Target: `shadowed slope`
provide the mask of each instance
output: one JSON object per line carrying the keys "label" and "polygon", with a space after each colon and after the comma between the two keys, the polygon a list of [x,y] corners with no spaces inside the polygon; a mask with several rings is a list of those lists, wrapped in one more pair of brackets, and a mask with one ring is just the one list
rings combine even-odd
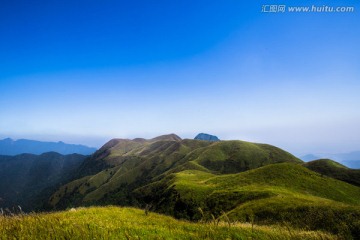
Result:
{"label": "shadowed slope", "polygon": [[20,205],[26,210],[33,210],[41,205],[40,199],[48,198],[51,194],[51,192],[43,192],[48,188],[58,187],[67,183],[86,156],[77,154],[63,155],[54,152],[50,152],[39,155],[24,154],[13,156],[0,156],[0,207],[10,207]]}
{"label": "shadowed slope", "polygon": [[304,164],[304,166],[311,170],[330,177],[349,183],[358,186],[360,186],[360,170],[356,169],[350,169],[343,165],[332,160],[328,159],[320,159],[318,160],[312,161]]}

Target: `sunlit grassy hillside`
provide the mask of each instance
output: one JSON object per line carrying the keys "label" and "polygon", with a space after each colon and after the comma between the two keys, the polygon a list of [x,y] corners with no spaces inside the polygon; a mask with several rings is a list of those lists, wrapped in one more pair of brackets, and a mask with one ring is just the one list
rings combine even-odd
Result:
{"label": "sunlit grassy hillside", "polygon": [[29,240],[48,239],[142,239],[251,239],[338,239],[334,236],[320,232],[295,230],[290,228],[277,226],[267,227],[258,226],[250,224],[230,223],[220,222],[218,225],[214,223],[193,223],[176,220],[170,217],[152,213],[147,214],[142,210],[131,208],[105,207],[103,208],[98,207],[96,208],[84,208],[71,211],[66,211],[47,214],[34,214],[25,216],[7,217],[0,217],[0,239],[25,239]]}
{"label": "sunlit grassy hillside", "polygon": [[[287,163],[279,163],[236,174],[216,175],[195,170],[188,170],[173,174],[159,181],[140,188],[135,191],[138,196],[152,204],[156,211],[172,215],[178,218],[184,218],[193,220],[217,218],[225,213],[232,221],[248,221],[253,217],[257,223],[266,224],[277,224],[285,222],[294,227],[310,229],[320,229],[350,238],[360,234],[360,188],[352,185],[317,173],[309,170],[299,164]],[[202,210],[201,214],[198,210],[199,206]]]}

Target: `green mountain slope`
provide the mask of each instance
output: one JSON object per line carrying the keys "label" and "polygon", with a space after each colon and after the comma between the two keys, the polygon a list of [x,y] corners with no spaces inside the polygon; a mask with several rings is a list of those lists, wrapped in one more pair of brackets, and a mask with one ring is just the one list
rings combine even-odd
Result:
{"label": "green mountain slope", "polygon": [[[281,164],[274,164],[237,174],[223,175],[219,176],[194,170],[185,171],[171,175],[159,181],[135,190],[139,199],[143,199],[153,206],[154,210],[182,218],[196,220],[204,218],[209,219],[220,217],[225,212],[231,220],[248,221],[253,215],[257,222],[263,224],[272,224],[286,222],[296,227],[310,229],[321,229],[338,234],[349,235],[357,235],[360,230],[360,188],[313,172],[298,164],[284,163]],[[343,225],[344,222],[351,225]]]}
{"label": "green mountain slope", "polygon": [[328,159],[320,159],[318,160],[317,160],[305,163],[304,166],[311,170],[319,173],[339,180],[344,181],[357,186],[360,186],[360,170],[358,169],[350,169],[345,166],[338,163],[332,160]]}
{"label": "green mountain slope", "polygon": [[148,140],[140,139],[129,140],[119,139],[112,140],[106,144],[90,158],[86,160],[80,168],[77,178],[88,176],[81,181],[72,182],[64,186],[52,196],[50,201],[53,206],[64,207],[71,201],[74,205],[99,203],[116,204],[132,204],[133,199],[132,191],[138,188],[163,178],[172,173],[190,169],[194,169],[215,174],[236,173],[274,163],[287,162],[301,163],[301,161],[292,155],[278,148],[269,145],[252,143],[241,141],[231,141],[211,142],[187,139],[183,140],[172,134]]}

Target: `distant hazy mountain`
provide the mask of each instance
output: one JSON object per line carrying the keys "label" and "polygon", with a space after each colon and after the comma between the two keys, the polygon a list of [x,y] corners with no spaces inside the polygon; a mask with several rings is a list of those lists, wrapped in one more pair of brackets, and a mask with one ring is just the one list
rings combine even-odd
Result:
{"label": "distant hazy mountain", "polygon": [[360,169],[360,151],[353,151],[355,152],[343,153],[330,155],[331,158],[342,163],[347,166],[351,168]]}
{"label": "distant hazy mountain", "polygon": [[78,154],[62,155],[54,152],[50,152],[39,155],[24,154],[13,156],[4,156],[0,155],[0,207],[2,208],[20,205],[25,209],[33,210],[39,207],[43,207],[43,200],[49,197],[54,188],[66,183],[73,175],[75,171],[80,165],[86,157],[86,156]]}
{"label": "distant hazy mountain", "polygon": [[360,160],[344,160],[340,162],[350,168],[355,169],[360,169]]}
{"label": "distant hazy mountain", "polygon": [[220,141],[217,136],[212,135],[204,133],[201,133],[199,134],[193,139],[197,140],[212,141]]}
{"label": "distant hazy mountain", "polygon": [[67,144],[63,142],[44,142],[32,140],[23,139],[17,140],[13,140],[9,138],[4,139],[0,141],[0,155],[11,155],[11,156],[20,154],[24,153],[35,154],[41,154],[47,152],[57,152],[61,154],[71,154],[76,153],[85,155],[89,155],[95,152],[98,149],[89,147],[83,145]]}
{"label": "distant hazy mountain", "polygon": [[345,153],[335,154],[335,157],[341,159],[345,160],[349,160],[353,161],[354,160],[360,160],[360,151],[353,151],[355,152]]}
{"label": "distant hazy mountain", "polygon": [[307,155],[300,157],[300,159],[306,162],[316,160],[321,158],[313,154],[307,154]]}
{"label": "distant hazy mountain", "polygon": [[320,159],[332,159],[341,163],[346,166],[350,168],[356,169],[360,169],[360,151],[356,151],[348,153],[328,154],[316,154],[318,155],[310,154],[309,154],[299,158],[306,162],[315,160]]}

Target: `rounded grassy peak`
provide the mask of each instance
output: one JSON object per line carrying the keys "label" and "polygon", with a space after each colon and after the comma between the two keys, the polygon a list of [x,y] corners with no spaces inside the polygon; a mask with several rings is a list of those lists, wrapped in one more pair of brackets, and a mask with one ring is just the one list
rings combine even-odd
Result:
{"label": "rounded grassy peak", "polygon": [[313,166],[322,167],[333,168],[337,168],[348,169],[347,167],[333,160],[329,159],[320,159],[312,161],[311,161],[304,164],[306,166]]}
{"label": "rounded grassy peak", "polygon": [[151,142],[158,141],[180,141],[182,140],[178,135],[171,133],[173,134],[162,135],[154,138],[150,140]]}
{"label": "rounded grassy peak", "polygon": [[201,149],[191,156],[195,162],[213,171],[220,173],[234,173],[241,172],[267,165],[277,163],[287,162],[302,163],[302,161],[291,154],[279,148],[270,145],[264,144],[253,143],[242,141],[219,141],[221,142],[216,142]]}

